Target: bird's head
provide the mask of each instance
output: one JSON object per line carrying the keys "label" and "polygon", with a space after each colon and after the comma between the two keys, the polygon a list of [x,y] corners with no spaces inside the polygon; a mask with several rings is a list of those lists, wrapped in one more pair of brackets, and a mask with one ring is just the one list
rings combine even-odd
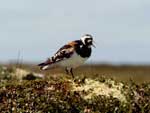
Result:
{"label": "bird's head", "polygon": [[96,46],[92,43],[94,43],[92,35],[88,34],[86,34],[82,36],[81,39],[82,43],[86,46],[89,47],[93,46],[94,47]]}

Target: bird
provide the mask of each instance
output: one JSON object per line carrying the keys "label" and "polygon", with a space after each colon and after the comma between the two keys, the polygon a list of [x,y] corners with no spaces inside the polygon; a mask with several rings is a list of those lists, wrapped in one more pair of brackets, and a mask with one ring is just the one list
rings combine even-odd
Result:
{"label": "bird", "polygon": [[92,46],[95,47],[94,42],[92,35],[88,34],[86,34],[82,36],[81,37],[79,40],[72,41],[65,45],[60,48],[52,57],[49,58],[44,62],[37,65],[39,66],[41,70],[47,70],[51,68],[52,66],[56,65],[64,68],[67,74],[71,74],[74,79],[74,75],[73,70],[74,69],[78,67],[83,64],[84,64],[85,61],[91,56],[92,50]]}

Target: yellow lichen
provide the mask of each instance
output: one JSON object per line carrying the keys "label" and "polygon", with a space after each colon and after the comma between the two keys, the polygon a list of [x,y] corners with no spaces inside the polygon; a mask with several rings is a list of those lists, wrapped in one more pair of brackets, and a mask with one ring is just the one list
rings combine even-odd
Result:
{"label": "yellow lichen", "polygon": [[124,94],[121,93],[121,88],[122,90],[123,85],[124,84],[120,83],[116,85],[115,86],[115,82],[111,80],[107,81],[108,83],[109,81],[109,85],[110,83],[112,87],[109,87],[108,84],[99,82],[99,81],[94,80],[90,79],[86,79],[84,84],[83,85],[79,85],[75,83],[72,83],[73,89],[72,91],[84,92],[82,91],[87,92],[83,94],[83,97],[86,101],[87,99],[91,99],[95,96],[103,95],[106,96],[111,96],[115,98],[117,98],[121,101],[126,102],[126,98]]}

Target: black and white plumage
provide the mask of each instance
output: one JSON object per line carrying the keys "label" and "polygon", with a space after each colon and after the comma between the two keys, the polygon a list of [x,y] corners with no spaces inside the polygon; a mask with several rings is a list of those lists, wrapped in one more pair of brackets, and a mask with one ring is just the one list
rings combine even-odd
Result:
{"label": "black and white plumage", "polygon": [[67,73],[69,73],[69,71],[72,75],[73,77],[73,73],[72,70],[77,67],[83,64],[91,55],[92,50],[91,47],[93,45],[95,47],[93,44],[93,37],[89,34],[84,34],[86,35],[82,36],[80,40],[76,40],[69,43],[65,45],[61,48],[50,58],[49,58],[44,62],[38,65],[38,67],[39,65],[41,70],[46,70],[50,68],[52,66],[57,65],[63,67],[65,67]]}

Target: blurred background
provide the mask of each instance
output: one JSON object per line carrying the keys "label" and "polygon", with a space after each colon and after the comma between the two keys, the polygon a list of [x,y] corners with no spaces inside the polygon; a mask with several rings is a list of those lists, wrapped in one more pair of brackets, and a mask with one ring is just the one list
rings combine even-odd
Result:
{"label": "blurred background", "polygon": [[97,49],[93,49],[93,53],[91,58],[89,59],[88,63],[98,63],[123,64],[150,65],[150,20],[150,14],[149,16],[150,8],[150,0],[127,0],[123,1],[119,0],[87,0],[74,0],[76,1],[65,0],[62,1],[58,0],[0,0],[0,63],[6,63],[20,59],[24,62],[39,62],[52,55],[63,45],[70,41],[78,39],[84,34],[87,33],[92,34],[95,40]]}

